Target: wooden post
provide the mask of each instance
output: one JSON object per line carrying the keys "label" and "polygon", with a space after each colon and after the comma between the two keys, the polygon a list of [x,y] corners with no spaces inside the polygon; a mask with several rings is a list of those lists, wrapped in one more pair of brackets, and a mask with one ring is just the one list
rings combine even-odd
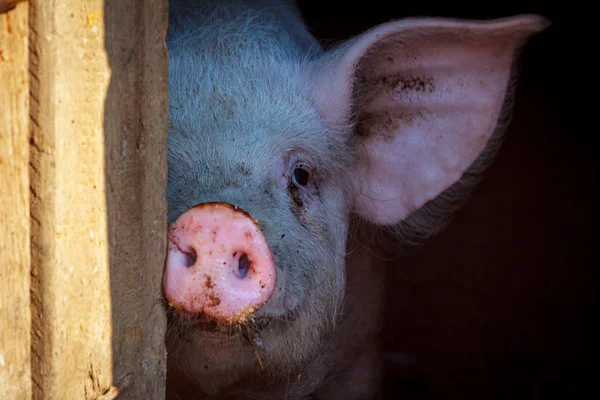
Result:
{"label": "wooden post", "polygon": [[113,331],[114,383],[133,376],[131,387],[118,399],[165,399],[166,351],[164,345],[166,318],[161,303],[162,279],[167,247],[167,205],[166,201],[168,109],[167,86],[167,53],[165,39],[168,21],[168,0],[105,0],[106,49],[112,75],[105,103],[104,125],[106,142],[107,192]]}
{"label": "wooden post", "polygon": [[29,179],[28,175],[29,153],[29,115],[28,36],[28,5],[22,2],[15,8],[0,15],[0,399],[29,399],[31,395],[30,348],[31,326],[30,299],[30,276]]}
{"label": "wooden post", "polygon": [[164,399],[165,363],[164,334],[166,317],[159,303],[166,244],[166,138],[167,132],[166,53],[164,39],[167,23],[167,0],[63,0],[54,2],[30,0],[31,144],[30,169],[31,189],[32,291],[32,363],[33,399],[111,399],[119,392],[119,399]]}

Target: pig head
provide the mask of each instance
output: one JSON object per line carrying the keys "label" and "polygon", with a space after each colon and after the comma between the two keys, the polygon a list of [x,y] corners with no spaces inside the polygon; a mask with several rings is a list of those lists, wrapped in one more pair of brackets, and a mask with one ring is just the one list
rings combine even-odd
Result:
{"label": "pig head", "polygon": [[169,52],[169,116],[168,189],[169,251],[164,274],[164,294],[169,305],[168,354],[168,391],[176,398],[203,398],[302,398],[318,392],[335,373],[337,345],[349,329],[338,329],[345,318],[345,301],[361,302],[364,293],[346,292],[346,275],[356,262],[348,252],[348,238],[362,223],[398,232],[400,239],[414,240],[436,233],[468,193],[495,152],[510,114],[516,57],[528,38],[546,27],[546,20],[533,14],[482,22],[433,18],[414,18],[386,23],[330,49],[323,49],[307,30],[292,4],[273,1],[210,1],[172,0],[167,41]]}

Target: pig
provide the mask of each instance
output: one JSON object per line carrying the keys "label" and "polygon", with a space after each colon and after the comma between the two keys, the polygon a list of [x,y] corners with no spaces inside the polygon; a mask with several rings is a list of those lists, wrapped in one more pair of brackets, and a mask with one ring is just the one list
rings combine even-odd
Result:
{"label": "pig", "polygon": [[171,0],[166,38],[169,56],[168,208],[168,251],[162,283],[167,314],[167,398],[177,399],[381,399],[382,362],[378,336],[381,326],[383,271],[376,260],[377,249],[421,242],[443,230],[493,159],[510,118],[520,54],[528,40],[550,25],[545,17],[529,14],[485,21],[415,17],[386,22],[346,41],[325,47],[313,37],[293,1],[259,0]]}

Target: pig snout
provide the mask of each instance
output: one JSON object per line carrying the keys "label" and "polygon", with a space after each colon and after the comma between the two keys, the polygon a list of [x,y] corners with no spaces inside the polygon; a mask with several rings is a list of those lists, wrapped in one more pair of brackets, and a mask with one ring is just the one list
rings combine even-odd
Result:
{"label": "pig snout", "polygon": [[176,221],[171,224],[168,235],[169,242],[168,252],[164,275],[164,291],[170,305],[179,310],[194,313],[203,313],[215,318],[219,322],[229,324],[241,323],[269,300],[276,283],[276,268],[269,246],[257,222],[241,209],[226,203],[205,203],[194,207],[181,214]]}

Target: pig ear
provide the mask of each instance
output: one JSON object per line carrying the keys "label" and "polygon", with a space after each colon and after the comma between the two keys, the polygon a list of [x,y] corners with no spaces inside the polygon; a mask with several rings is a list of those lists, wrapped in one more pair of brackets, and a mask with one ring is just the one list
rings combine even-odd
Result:
{"label": "pig ear", "polygon": [[484,22],[477,22],[449,19],[410,19],[384,24],[355,38],[338,49],[329,52],[319,69],[315,97],[325,120],[334,128],[352,123],[357,154],[354,211],[368,221],[378,224],[396,224],[456,183],[480,155],[507,115],[506,105],[512,93],[511,71],[518,52],[530,36],[546,28],[548,21],[540,16],[524,15]]}

